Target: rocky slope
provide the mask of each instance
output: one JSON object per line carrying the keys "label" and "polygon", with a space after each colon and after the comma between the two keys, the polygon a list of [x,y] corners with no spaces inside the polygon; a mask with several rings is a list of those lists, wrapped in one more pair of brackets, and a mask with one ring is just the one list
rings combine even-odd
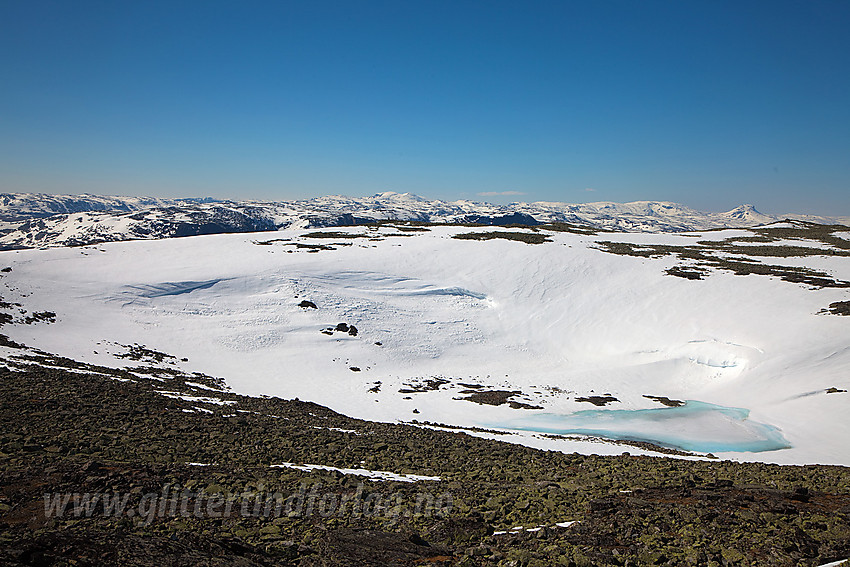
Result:
{"label": "rocky slope", "polygon": [[[785,467],[722,461],[693,461],[629,456],[599,457],[542,451],[447,431],[350,419],[313,403],[234,395],[212,377],[175,371],[167,374],[144,359],[173,356],[136,347],[137,365],[130,370],[93,366],[25,347],[0,336],[3,365],[0,376],[0,565],[156,565],[327,566],[438,565],[519,567],[617,565],[815,566],[850,556],[850,475],[847,468],[826,466]],[[428,482],[371,481],[345,470],[367,469],[427,475]],[[310,473],[302,463],[326,466]]]}

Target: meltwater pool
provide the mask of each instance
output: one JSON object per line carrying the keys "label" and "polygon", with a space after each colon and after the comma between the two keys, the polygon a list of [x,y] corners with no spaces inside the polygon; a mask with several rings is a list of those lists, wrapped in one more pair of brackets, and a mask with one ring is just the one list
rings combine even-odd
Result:
{"label": "meltwater pool", "polygon": [[501,424],[487,424],[491,427],[555,434],[576,434],[602,437],[611,439],[647,442],[666,447],[698,452],[760,452],[787,448],[791,446],[777,427],[749,420],[749,409],[733,408],[689,400],[683,406],[633,410],[586,410],[568,414],[537,413]]}

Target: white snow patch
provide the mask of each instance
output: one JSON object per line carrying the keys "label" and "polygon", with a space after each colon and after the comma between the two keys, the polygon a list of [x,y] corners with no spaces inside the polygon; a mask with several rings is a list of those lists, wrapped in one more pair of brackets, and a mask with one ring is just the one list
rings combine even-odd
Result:
{"label": "white snow patch", "polygon": [[185,385],[201,389],[204,389],[217,391],[221,391],[221,389],[198,383],[194,382],[186,381],[184,383]]}
{"label": "white snow patch", "polygon": [[356,468],[341,468],[323,465],[311,464],[282,463],[270,466],[280,468],[289,468],[309,472],[314,470],[335,471],[348,475],[364,476],[373,481],[392,481],[407,482],[430,481],[439,481],[442,479],[437,476],[432,476],[409,474],[401,474],[385,471],[378,471]]}
{"label": "white snow patch", "polygon": [[576,521],[568,521],[564,522],[556,523],[555,526],[562,528],[566,528],[570,527],[575,524],[579,522]]}
{"label": "white snow patch", "polygon": [[535,527],[527,528],[520,526],[515,526],[508,530],[494,531],[492,535],[495,536],[510,534],[517,534],[521,532],[536,533],[547,527],[551,529],[560,528],[567,528],[579,522],[575,521],[567,521],[565,522],[556,523],[552,526],[548,526],[542,524]]}
{"label": "white snow patch", "polygon": [[219,405],[223,405],[236,404],[236,401],[226,400],[222,400],[217,398],[198,396],[193,396],[182,394],[178,392],[160,391],[155,391],[158,393],[169,398],[178,399],[185,401],[207,403]]}

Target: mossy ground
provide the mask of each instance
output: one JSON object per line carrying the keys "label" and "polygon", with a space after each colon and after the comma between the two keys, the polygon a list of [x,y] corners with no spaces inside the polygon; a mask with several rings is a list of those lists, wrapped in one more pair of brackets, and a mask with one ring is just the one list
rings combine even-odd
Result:
{"label": "mossy ground", "polygon": [[[193,385],[221,388],[217,379],[173,370],[166,384],[135,369],[133,373],[92,366],[32,351],[0,373],[0,564],[9,565],[440,565],[812,565],[850,556],[850,469],[830,466],[782,466],[627,456],[603,457],[541,451],[496,441],[409,425],[384,424],[352,419],[311,403],[273,398],[253,398]],[[419,493],[451,494],[452,508],[446,516],[409,513],[244,516],[234,513],[226,517],[155,517],[150,524],[137,517],[46,517],[44,493],[129,493],[131,510],[145,494],[177,489],[244,498],[252,492],[291,494],[317,486],[325,494],[392,493],[412,502]],[[373,482],[332,471],[305,472],[269,466],[286,461],[440,476],[440,482]],[[157,390],[218,399],[228,404],[165,397]],[[565,529],[555,525],[564,521],[579,522]],[[544,526],[536,532],[510,529]]]}
{"label": "mossy ground", "polygon": [[452,238],[466,240],[485,240],[502,239],[523,242],[527,244],[539,244],[552,241],[544,235],[534,232],[518,232],[496,231],[490,232],[477,232],[456,234]]}

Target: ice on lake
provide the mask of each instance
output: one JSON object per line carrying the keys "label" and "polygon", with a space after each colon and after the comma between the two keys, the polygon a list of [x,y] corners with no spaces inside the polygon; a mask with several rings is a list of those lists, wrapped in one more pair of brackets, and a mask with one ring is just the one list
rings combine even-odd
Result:
{"label": "ice on lake", "polygon": [[742,408],[731,408],[698,401],[687,401],[684,405],[677,407],[631,410],[588,410],[567,414],[536,413],[498,426],[509,429],[567,435],[573,434],[593,436],[622,440],[647,442],[662,446],[696,452],[758,452],[782,449],[791,447],[780,430],[772,425],[756,422],[749,419],[749,410]]}

